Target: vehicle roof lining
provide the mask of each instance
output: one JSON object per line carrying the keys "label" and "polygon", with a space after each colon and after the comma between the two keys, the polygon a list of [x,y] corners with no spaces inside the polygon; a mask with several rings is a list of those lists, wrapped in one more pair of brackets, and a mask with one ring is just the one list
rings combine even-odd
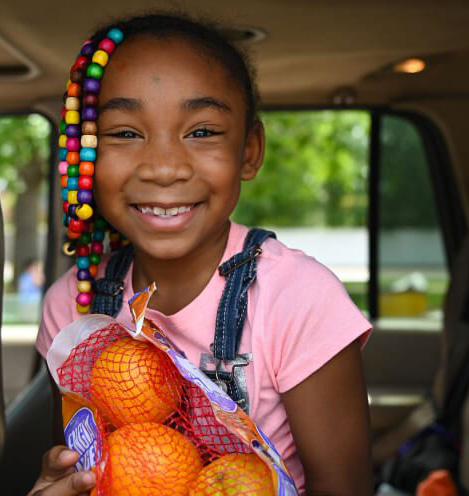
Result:
{"label": "vehicle roof lining", "polygon": [[[337,89],[345,86],[352,88],[356,104],[387,104],[412,98],[416,95],[431,98],[447,95],[469,95],[469,39],[466,34],[469,23],[469,3],[452,0],[445,2],[434,0],[408,2],[401,0],[387,2],[336,0],[333,5],[301,0],[282,1],[278,0],[241,0],[228,4],[212,0],[198,0],[197,12],[209,12],[211,17],[221,21],[228,19],[234,24],[254,26],[268,33],[265,39],[251,46],[252,55],[258,66],[260,92],[264,104],[330,104]],[[82,0],[79,8],[66,9],[62,0],[47,0],[43,2],[0,2],[0,35],[39,69],[32,84],[28,84],[26,93],[22,82],[0,77],[0,109],[31,107],[42,102],[60,98],[75,54],[93,26],[104,19],[129,12],[125,5],[116,7],[113,0]],[[403,75],[376,71],[409,56],[428,56],[431,64],[423,74]],[[135,0],[131,12],[155,7],[155,2],[150,0]],[[13,55],[0,45],[0,65],[10,63]],[[156,7],[175,9],[174,1],[158,1]],[[193,9],[194,3],[181,1],[177,5]]]}

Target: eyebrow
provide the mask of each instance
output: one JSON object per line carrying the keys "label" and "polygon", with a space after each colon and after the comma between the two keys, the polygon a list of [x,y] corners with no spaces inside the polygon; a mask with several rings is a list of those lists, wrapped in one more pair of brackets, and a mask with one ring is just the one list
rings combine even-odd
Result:
{"label": "eyebrow", "polygon": [[232,110],[228,105],[223,102],[212,97],[201,97],[199,98],[195,98],[183,100],[181,103],[181,107],[185,110],[199,110],[207,108],[212,108],[224,112],[231,112]]}
{"label": "eyebrow", "polygon": [[112,110],[119,110],[128,112],[132,112],[137,111],[142,109],[142,104],[140,100],[132,98],[121,97],[117,97],[109,100],[103,105],[99,109],[99,113],[102,114],[107,111]]}

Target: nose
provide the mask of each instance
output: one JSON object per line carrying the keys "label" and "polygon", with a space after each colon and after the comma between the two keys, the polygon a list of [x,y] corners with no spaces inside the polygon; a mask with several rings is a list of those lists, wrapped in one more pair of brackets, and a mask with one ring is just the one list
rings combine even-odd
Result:
{"label": "nose", "polygon": [[154,182],[161,186],[169,186],[174,183],[180,181],[187,181],[192,177],[193,173],[192,167],[182,144],[178,143],[176,138],[171,140],[153,140],[153,142],[148,142],[145,146],[136,169],[136,174],[141,181],[149,181]]}

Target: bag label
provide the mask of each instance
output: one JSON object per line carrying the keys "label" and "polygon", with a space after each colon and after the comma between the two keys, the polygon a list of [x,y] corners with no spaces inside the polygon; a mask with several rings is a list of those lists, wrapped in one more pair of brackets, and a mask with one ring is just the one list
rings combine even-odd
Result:
{"label": "bag label", "polygon": [[97,458],[97,428],[92,411],[89,408],[83,407],[76,412],[65,427],[64,431],[66,443],[69,448],[79,453],[79,459],[76,465],[77,471],[88,470],[95,466]]}

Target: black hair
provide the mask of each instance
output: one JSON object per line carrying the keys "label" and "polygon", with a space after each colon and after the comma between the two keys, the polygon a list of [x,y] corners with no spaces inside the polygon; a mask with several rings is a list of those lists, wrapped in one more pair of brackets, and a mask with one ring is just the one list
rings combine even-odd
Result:
{"label": "black hair", "polygon": [[158,39],[179,38],[196,43],[205,51],[207,55],[219,62],[238,85],[245,98],[246,104],[246,131],[250,130],[253,124],[257,120],[258,94],[255,78],[255,71],[246,52],[230,43],[216,28],[216,23],[200,20],[196,20],[184,13],[163,13],[156,12],[116,20],[101,28],[92,36],[91,40],[96,43],[103,39],[111,27],[118,27],[124,34],[124,41],[143,35],[150,35]]}

